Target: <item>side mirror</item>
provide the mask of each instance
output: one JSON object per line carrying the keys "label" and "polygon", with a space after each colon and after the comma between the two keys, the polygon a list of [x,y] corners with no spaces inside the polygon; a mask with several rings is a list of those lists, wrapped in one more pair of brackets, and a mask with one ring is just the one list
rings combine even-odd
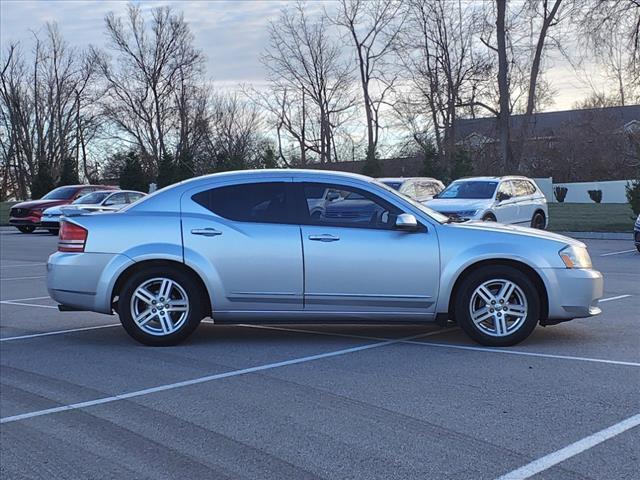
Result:
{"label": "side mirror", "polygon": [[329,191],[327,195],[327,200],[331,202],[336,200],[341,197],[340,196],[337,191]]}
{"label": "side mirror", "polygon": [[400,230],[409,231],[413,231],[418,228],[418,224],[417,220],[415,216],[411,214],[404,213],[397,216],[395,224],[395,228]]}
{"label": "side mirror", "polygon": [[498,192],[496,196],[496,200],[499,202],[501,202],[507,200],[511,198],[511,196],[503,192]]}

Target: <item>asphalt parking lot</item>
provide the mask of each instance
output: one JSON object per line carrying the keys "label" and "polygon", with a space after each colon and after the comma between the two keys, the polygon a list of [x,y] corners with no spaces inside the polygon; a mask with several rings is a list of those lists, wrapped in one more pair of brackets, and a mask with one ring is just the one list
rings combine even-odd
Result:
{"label": "asphalt parking lot", "polygon": [[488,349],[471,342],[455,327],[444,329],[437,326],[279,326],[275,327],[221,326],[205,322],[187,342],[174,348],[146,348],[134,342],[121,328],[116,317],[87,313],[59,313],[45,287],[45,260],[56,247],[56,238],[44,233],[24,235],[2,227],[0,270],[0,356],[1,478],[76,479],[128,478],[367,479],[492,479],[501,477],[547,479],[637,479],[640,469],[640,258],[631,241],[587,240],[595,266],[605,274],[605,299],[602,316],[539,329],[524,343],[504,350]]}

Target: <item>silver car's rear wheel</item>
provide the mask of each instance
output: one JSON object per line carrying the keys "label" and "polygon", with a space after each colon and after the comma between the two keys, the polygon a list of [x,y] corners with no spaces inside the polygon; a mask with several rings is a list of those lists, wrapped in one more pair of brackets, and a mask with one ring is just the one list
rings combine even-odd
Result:
{"label": "silver car's rear wheel", "polygon": [[512,281],[504,279],[493,279],[483,283],[474,290],[469,303],[469,312],[472,320],[477,328],[485,334],[494,337],[505,337],[514,333],[522,327],[527,316],[528,309],[526,297],[521,288]]}
{"label": "silver car's rear wheel", "polygon": [[130,301],[131,315],[137,327],[147,334],[158,336],[169,335],[179,330],[184,325],[189,313],[189,298],[184,288],[177,282],[169,278],[157,277],[146,281],[136,288]]}
{"label": "silver car's rear wheel", "polygon": [[189,336],[196,328],[208,310],[205,305],[208,300],[205,289],[195,275],[181,268],[170,265],[152,265],[147,267],[142,266],[139,271],[133,273],[124,282],[118,293],[117,310],[124,328],[133,338],[146,345],[159,346],[176,345]]}

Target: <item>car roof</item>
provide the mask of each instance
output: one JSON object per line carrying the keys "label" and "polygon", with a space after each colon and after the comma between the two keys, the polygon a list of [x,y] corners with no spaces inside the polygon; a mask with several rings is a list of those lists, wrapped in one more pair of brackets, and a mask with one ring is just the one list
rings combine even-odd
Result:
{"label": "car roof", "polygon": [[384,177],[380,178],[376,178],[377,181],[385,182],[386,181],[398,181],[403,182],[409,180],[419,180],[426,181],[439,182],[441,181],[437,179],[432,177]]}
{"label": "car roof", "polygon": [[454,181],[471,181],[469,180],[478,181],[494,181],[511,180],[515,179],[522,180],[532,180],[529,178],[524,176],[510,175],[505,176],[486,176],[464,177],[460,178]]}

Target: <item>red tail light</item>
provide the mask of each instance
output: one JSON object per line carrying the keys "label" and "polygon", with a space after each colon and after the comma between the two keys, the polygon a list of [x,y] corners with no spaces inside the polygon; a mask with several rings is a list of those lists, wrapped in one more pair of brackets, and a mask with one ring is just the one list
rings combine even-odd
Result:
{"label": "red tail light", "polygon": [[85,245],[88,234],[88,231],[84,228],[75,224],[62,220],[59,234],[58,251],[63,252],[84,252]]}

